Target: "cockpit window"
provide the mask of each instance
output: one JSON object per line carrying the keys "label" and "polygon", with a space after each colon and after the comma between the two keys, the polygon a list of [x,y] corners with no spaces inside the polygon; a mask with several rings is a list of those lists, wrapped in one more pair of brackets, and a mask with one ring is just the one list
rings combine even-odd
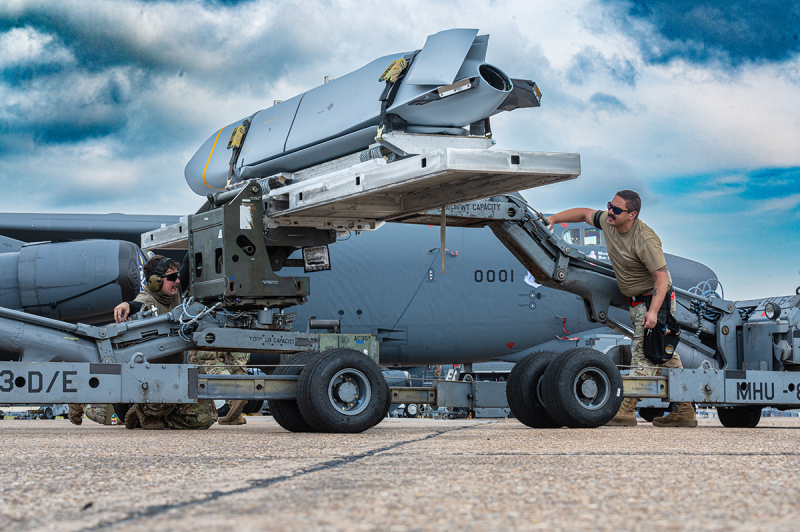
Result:
{"label": "cockpit window", "polygon": [[595,228],[584,228],[584,246],[601,246],[601,241],[600,230]]}
{"label": "cockpit window", "polygon": [[565,229],[562,234],[562,238],[567,244],[581,246],[581,233],[579,228]]}

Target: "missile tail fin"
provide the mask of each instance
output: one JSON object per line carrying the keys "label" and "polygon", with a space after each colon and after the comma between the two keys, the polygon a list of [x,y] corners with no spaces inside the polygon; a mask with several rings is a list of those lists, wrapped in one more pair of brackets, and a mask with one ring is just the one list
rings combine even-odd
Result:
{"label": "missile tail fin", "polygon": [[453,29],[439,32],[428,37],[423,48],[412,64],[411,69],[405,79],[405,83],[416,85],[447,85],[453,83],[465,59],[472,48],[478,29]]}

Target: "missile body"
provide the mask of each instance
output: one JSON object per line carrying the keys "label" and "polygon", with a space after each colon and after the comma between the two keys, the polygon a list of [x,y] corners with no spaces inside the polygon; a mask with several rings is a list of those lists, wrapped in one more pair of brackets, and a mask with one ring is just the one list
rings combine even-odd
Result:
{"label": "missile body", "polygon": [[[452,29],[429,36],[423,49],[414,52],[384,56],[353,72],[235,122],[213,133],[186,165],[185,177],[191,189],[201,196],[224,189],[229,180],[233,183],[246,179],[267,177],[280,172],[293,172],[364,149],[374,143],[380,124],[388,124],[388,129],[399,127],[410,133],[451,134],[466,135],[465,126],[479,122],[500,111],[539,105],[539,92],[532,81],[510,79],[501,69],[485,63],[488,35],[478,36],[475,29]],[[409,64],[390,91],[380,78],[391,62],[404,58]],[[244,124],[249,124],[239,152],[233,158],[233,171],[231,176],[232,150],[227,148],[234,130]]]}

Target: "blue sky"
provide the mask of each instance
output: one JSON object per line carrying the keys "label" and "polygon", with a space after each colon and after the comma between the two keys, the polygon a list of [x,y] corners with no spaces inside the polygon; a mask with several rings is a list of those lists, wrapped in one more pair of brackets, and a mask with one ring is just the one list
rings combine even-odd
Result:
{"label": "blue sky", "polygon": [[800,8],[797,1],[631,1],[627,0],[392,2],[326,1],[41,1],[7,0],[0,4],[0,182],[6,191],[7,212],[110,212],[184,214],[195,210],[202,201],[183,181],[183,167],[200,144],[221,126],[318,85],[325,76],[339,77],[382,55],[421,48],[429,34],[452,27],[473,27],[491,35],[487,60],[513,76],[535,79],[543,91],[542,107],[498,115],[492,122],[498,148],[581,153],[583,174],[578,180],[524,193],[540,210],[553,211],[574,206],[602,207],[620,188],[638,189],[644,200],[642,219],[657,230],[667,251],[702,261],[716,271],[730,298],[745,298],[792,293],[800,282],[800,113]]}

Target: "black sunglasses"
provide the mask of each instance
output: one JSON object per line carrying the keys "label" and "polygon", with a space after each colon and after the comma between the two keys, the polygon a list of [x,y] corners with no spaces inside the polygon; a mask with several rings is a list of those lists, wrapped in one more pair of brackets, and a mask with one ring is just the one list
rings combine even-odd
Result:
{"label": "black sunglasses", "polygon": [[164,275],[163,278],[171,282],[173,282],[177,281],[179,277],[179,272],[175,272],[167,275]]}
{"label": "black sunglasses", "polygon": [[620,215],[623,212],[632,212],[629,210],[622,209],[620,208],[615,206],[610,202],[607,203],[607,208],[616,215]]}

